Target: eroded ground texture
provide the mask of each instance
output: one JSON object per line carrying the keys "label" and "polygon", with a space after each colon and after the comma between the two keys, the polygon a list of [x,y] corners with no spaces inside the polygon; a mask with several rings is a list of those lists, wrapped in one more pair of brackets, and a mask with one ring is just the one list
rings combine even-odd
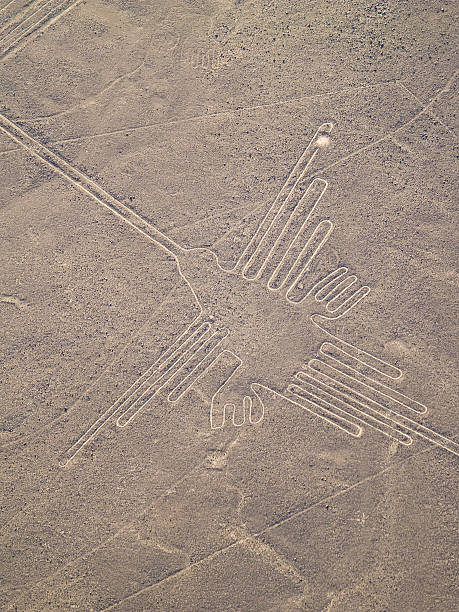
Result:
{"label": "eroded ground texture", "polygon": [[456,78],[453,1],[285,0],[0,0],[0,299],[1,609],[10,612],[84,611],[439,612],[456,610],[456,493],[454,296],[457,280],[453,259]]}

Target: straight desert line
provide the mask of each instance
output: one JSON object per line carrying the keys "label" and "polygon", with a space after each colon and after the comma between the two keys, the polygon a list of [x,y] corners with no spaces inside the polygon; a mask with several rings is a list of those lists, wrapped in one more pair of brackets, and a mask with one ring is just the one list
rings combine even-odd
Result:
{"label": "straight desert line", "polygon": [[[204,113],[187,117],[168,120],[139,125],[127,126],[120,129],[112,130],[62,139],[50,141],[50,144],[60,144],[120,134],[133,131],[146,130],[155,127],[166,127],[206,119],[211,119],[223,116],[231,115],[241,112],[248,112],[255,110],[267,109],[288,104],[324,97],[335,96],[340,94],[357,90],[369,89],[383,85],[391,84],[396,85],[396,79],[391,79],[372,84],[359,86],[351,86],[336,90],[316,94],[284,99],[264,104],[243,106],[237,107],[227,110],[210,113]],[[23,122],[31,123],[35,121],[41,121],[52,118],[54,115],[35,118],[20,119],[15,120],[20,124]],[[1,154],[7,151],[0,151]]]}
{"label": "straight desert line", "polygon": [[344,489],[321,499],[304,509],[293,513],[287,517],[276,522],[255,533],[240,538],[232,543],[221,548],[201,559],[185,567],[170,574],[164,578],[153,584],[143,588],[132,594],[99,611],[100,612],[107,612],[114,609],[119,605],[132,600],[139,596],[152,590],[156,587],[166,582],[170,582],[175,578],[179,578],[193,569],[208,561],[211,561],[221,554],[233,548],[254,538],[257,538],[303,515],[327,502],[331,501],[340,497],[358,487],[371,481],[418,456],[432,451],[435,447],[430,447],[399,461],[388,467],[355,483]]}

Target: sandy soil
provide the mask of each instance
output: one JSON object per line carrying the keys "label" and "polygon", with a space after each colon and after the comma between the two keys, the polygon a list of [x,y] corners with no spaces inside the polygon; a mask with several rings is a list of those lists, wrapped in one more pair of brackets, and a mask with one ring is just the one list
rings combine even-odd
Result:
{"label": "sandy soil", "polygon": [[456,458],[455,265],[456,73],[454,3],[414,0],[410,2],[215,0],[140,2],[125,0],[0,0],[0,415],[1,490],[0,609],[11,612],[96,611],[424,612],[456,610]]}

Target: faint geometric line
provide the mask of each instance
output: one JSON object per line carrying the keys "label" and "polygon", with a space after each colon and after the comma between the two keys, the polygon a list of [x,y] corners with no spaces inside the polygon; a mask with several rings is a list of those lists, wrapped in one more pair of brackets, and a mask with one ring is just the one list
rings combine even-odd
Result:
{"label": "faint geometric line", "polygon": [[208,561],[213,561],[216,557],[225,552],[234,548],[247,540],[259,537],[291,521],[328,502],[332,501],[365,484],[419,456],[433,451],[435,447],[429,447],[411,455],[349,486],[323,498],[312,504],[306,508],[294,512],[287,517],[272,524],[255,533],[243,537],[228,545],[224,546],[203,558],[198,560],[183,568],[177,570],[153,584],[142,588],[136,592],[120,599],[116,602],[101,610],[100,612],[108,612],[115,609],[121,603],[132,600],[140,595],[150,591],[159,585],[179,577]]}

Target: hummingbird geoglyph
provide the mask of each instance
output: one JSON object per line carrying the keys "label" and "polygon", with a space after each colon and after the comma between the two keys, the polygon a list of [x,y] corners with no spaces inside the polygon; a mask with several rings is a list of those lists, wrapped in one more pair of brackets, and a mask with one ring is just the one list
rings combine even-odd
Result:
{"label": "hummingbird geoglyph", "polygon": [[155,398],[175,404],[206,378],[213,382],[206,398],[210,406],[209,423],[211,430],[226,426],[259,425],[264,419],[267,391],[354,437],[361,437],[365,425],[404,445],[410,445],[416,436],[458,455],[458,444],[425,426],[413,417],[427,412],[427,408],[394,388],[402,373],[398,368],[329,332],[325,322],[339,319],[360,303],[371,290],[343,265],[327,270],[318,278],[313,274],[314,264],[333,232],[333,223],[317,214],[320,201],[327,188],[327,181],[310,173],[311,164],[320,151],[328,147],[333,126],[330,122],[323,123],[313,136],[270,207],[259,218],[255,227],[247,233],[246,218],[228,233],[235,238],[235,255],[228,260],[221,259],[212,248],[185,248],[167,236],[127,206],[117,200],[90,178],[33,138],[1,114],[0,129],[61,176],[173,257],[179,274],[195,299],[200,312],[184,332],[159,357],[74,443],[64,454],[61,464],[66,466],[110,421],[122,428],[130,426],[135,419]]}

